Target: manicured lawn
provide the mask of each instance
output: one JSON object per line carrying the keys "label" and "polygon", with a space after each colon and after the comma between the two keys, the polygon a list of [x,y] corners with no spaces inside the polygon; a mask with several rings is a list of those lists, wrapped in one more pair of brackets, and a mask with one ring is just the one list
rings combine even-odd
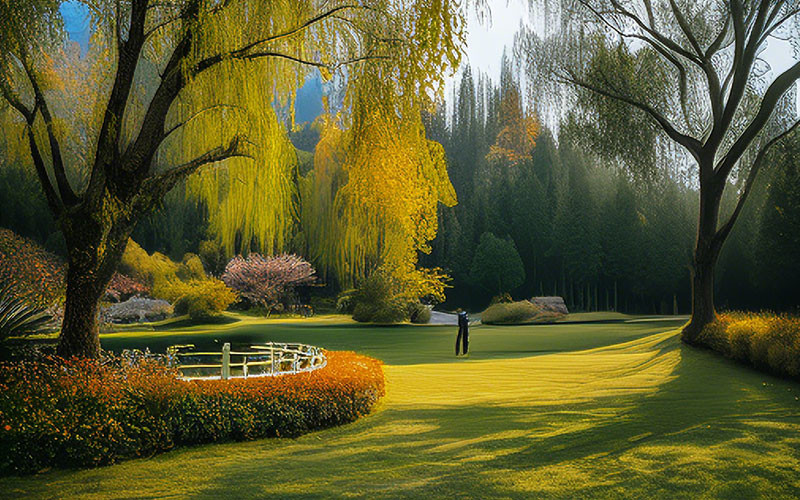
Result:
{"label": "manicured lawn", "polygon": [[250,320],[208,328],[116,334],[103,337],[106,349],[148,345],[154,348],[190,340],[222,341],[296,340],[334,349],[354,349],[386,361],[387,396],[377,412],[355,423],[294,439],[202,446],[95,470],[50,472],[38,476],[0,479],[2,496],[108,498],[252,498],[270,496],[278,498],[352,497],[361,498],[780,498],[800,496],[800,384],[772,378],[708,353],[681,345],[676,335],[680,320],[643,319],[615,323],[473,328],[470,359],[455,359],[451,353],[456,334],[453,327],[417,326],[378,328],[344,324],[337,318],[292,322]]}

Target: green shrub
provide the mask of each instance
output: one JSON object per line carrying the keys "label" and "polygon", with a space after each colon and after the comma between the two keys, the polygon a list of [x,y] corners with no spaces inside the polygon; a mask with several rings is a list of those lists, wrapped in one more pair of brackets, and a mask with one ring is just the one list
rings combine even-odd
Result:
{"label": "green shrub", "polygon": [[544,311],[530,301],[524,300],[522,301],[509,303],[503,302],[496,303],[487,308],[481,315],[481,322],[485,324],[511,325],[518,324],[541,323],[549,323],[554,321],[560,317],[556,314]]}
{"label": "green shrub", "polygon": [[431,316],[431,309],[427,306],[419,302],[411,302],[409,308],[409,318],[412,323],[419,324],[426,324],[430,322]]}
{"label": "green shrub", "polygon": [[228,261],[224,248],[221,243],[216,240],[206,240],[201,242],[200,241],[198,254],[205,270],[215,276],[220,276],[223,272]]}
{"label": "green shrub", "polygon": [[177,277],[184,281],[195,280],[201,280],[206,278],[206,273],[201,259],[196,254],[188,253],[184,255],[183,259],[176,272]]}
{"label": "green shrub", "polygon": [[163,254],[156,252],[150,255],[133,240],[129,239],[118,270],[121,273],[132,277],[137,280],[153,286],[160,282],[175,280],[180,266]]}
{"label": "green shrub", "polygon": [[360,322],[389,323],[395,323],[407,320],[409,316],[409,299],[396,292],[397,286],[388,273],[379,270],[372,273],[356,291],[352,296],[353,310],[353,319]]}
{"label": "green shrub", "polygon": [[340,293],[337,298],[336,303],[336,308],[337,312],[344,314],[353,314],[353,310],[355,306],[353,298],[357,291],[356,289],[349,289]]}
{"label": "green shrub", "polygon": [[706,326],[698,339],[699,343],[721,353],[727,357],[750,364],[758,368],[780,375],[796,378],[800,377],[800,319],[794,316],[763,313],[730,312],[718,315],[717,320]]}
{"label": "green shrub", "polygon": [[53,360],[0,363],[0,465],[0,475],[36,472],[47,467],[88,467],[113,463],[123,459],[152,455],[182,445],[280,436],[291,437],[310,431],[351,422],[370,412],[384,393],[384,379],[380,361],[350,352],[326,352],[327,366],[312,372],[276,377],[191,382],[180,380],[175,370],[153,360],[99,362],[92,360]]}
{"label": "green shrub", "polygon": [[177,280],[159,283],[154,289],[154,294],[174,304],[175,313],[179,315],[187,314],[194,319],[201,319],[216,315],[227,309],[237,298],[236,293],[221,281],[214,278],[185,281]]}

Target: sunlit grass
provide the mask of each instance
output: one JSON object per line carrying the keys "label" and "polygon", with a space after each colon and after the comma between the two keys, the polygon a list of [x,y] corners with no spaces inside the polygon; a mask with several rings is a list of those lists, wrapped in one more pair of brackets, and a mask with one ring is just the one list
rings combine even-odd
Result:
{"label": "sunlit grass", "polygon": [[127,498],[131,497],[212,498],[273,496],[283,498],[423,498],[786,498],[800,495],[800,402],[800,384],[772,378],[707,352],[680,344],[676,322],[655,322],[474,328],[470,359],[453,358],[454,327],[355,328],[348,326],[298,327],[229,325],[231,336],[262,327],[274,338],[288,336],[334,348],[346,345],[386,360],[387,395],[376,413],[349,425],[290,440],[269,440],[192,448],[96,470],[49,473],[41,476],[0,480],[0,489],[13,495],[35,497]]}

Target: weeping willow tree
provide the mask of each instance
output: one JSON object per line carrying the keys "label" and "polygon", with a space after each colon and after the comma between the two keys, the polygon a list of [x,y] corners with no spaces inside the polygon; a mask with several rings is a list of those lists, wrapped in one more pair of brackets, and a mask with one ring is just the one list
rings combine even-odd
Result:
{"label": "weeping willow tree", "polygon": [[[422,109],[425,104],[431,105],[442,90],[441,82],[431,82],[424,64],[416,63],[399,66],[383,63],[350,68],[350,77],[355,83],[346,90],[341,111],[327,117],[314,159],[314,167],[304,187],[303,223],[311,256],[325,269],[333,273],[343,287],[354,287],[377,268],[389,274],[400,289],[395,291],[414,299],[426,296],[443,301],[446,277],[441,270],[419,268],[417,264],[419,252],[430,252],[429,242],[436,236],[438,203],[453,206],[456,202],[455,192],[447,174],[445,153],[442,145],[427,139],[422,121]],[[455,28],[457,39],[462,36],[458,19],[454,17],[429,18],[425,15],[411,21],[419,42],[407,47],[406,61],[420,61],[420,47],[440,47],[434,55],[455,69],[461,56],[455,46],[443,45],[436,40],[451,37]],[[420,10],[435,8],[426,3],[420,3]]]}
{"label": "weeping willow tree", "polygon": [[[48,204],[65,236],[68,252],[67,288],[64,319],[58,346],[59,355],[92,357],[98,354],[97,304],[122,255],[137,220],[153,210],[177,183],[188,178],[190,191],[209,203],[212,226],[217,227],[227,245],[232,245],[231,226],[267,248],[282,244],[292,213],[291,188],[286,174],[296,160],[272,109],[273,103],[290,99],[296,87],[313,70],[327,77],[341,74],[352,106],[346,112],[354,117],[343,147],[351,159],[364,150],[357,145],[367,123],[382,123],[373,112],[390,112],[382,103],[389,98],[403,104],[385,122],[385,129],[417,118],[409,114],[414,100],[426,98],[441,82],[443,67],[458,61],[462,17],[454,0],[417,1],[227,0],[86,0],[93,31],[90,52],[84,61],[67,47],[57,0],[9,0],[0,3],[0,89],[3,99],[4,130],[16,130],[18,155],[26,158],[35,170]],[[347,173],[353,175],[364,164],[352,159]],[[391,136],[397,141],[408,135],[402,128]],[[386,79],[373,87],[367,79]]]}
{"label": "weeping willow tree", "polygon": [[[587,122],[598,129],[598,151],[606,156],[623,156],[631,170],[647,171],[657,159],[657,145],[667,143],[683,153],[665,155],[660,161],[675,162],[682,157],[689,161],[693,184],[699,186],[699,209],[696,241],[691,264],[692,284],[692,317],[683,331],[683,340],[694,344],[705,326],[715,318],[714,271],[722,247],[739,217],[771,148],[800,127],[795,105],[796,85],[800,77],[800,3],[796,0],[529,0],[532,6],[544,6],[546,15],[560,18],[545,20],[544,38],[531,30],[524,30],[517,39],[517,51],[526,57],[529,82],[545,103],[553,96],[575,105]],[[773,71],[761,56],[768,43],[783,40],[794,53],[795,60],[781,72]],[[739,198],[728,214],[721,210],[723,195],[732,188]]]}

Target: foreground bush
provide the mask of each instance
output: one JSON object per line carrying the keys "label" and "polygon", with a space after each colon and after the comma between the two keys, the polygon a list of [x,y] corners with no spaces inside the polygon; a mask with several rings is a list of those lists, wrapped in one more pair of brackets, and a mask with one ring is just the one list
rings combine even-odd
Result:
{"label": "foreground bush", "polygon": [[147,358],[134,363],[105,363],[83,360],[32,362],[0,365],[0,474],[31,473],[46,467],[86,467],[112,463],[127,458],[147,456],[178,446],[212,442],[248,440],[265,437],[292,437],[314,430],[350,422],[370,412],[384,393],[384,379],[380,361],[350,352],[327,352],[328,364],[323,369],[296,375],[222,381],[181,381],[175,370]]}
{"label": "foreground bush", "polygon": [[537,323],[548,323],[553,322],[558,319],[561,315],[546,311],[529,301],[525,300],[517,302],[499,302],[492,305],[483,312],[481,316],[481,322],[485,324],[492,324],[507,325]]}
{"label": "foreground bush", "polygon": [[359,322],[371,322],[385,324],[396,323],[409,320],[410,302],[408,298],[397,291],[400,287],[394,278],[387,272],[379,270],[372,273],[351,296],[349,306],[353,311],[353,319]]}
{"label": "foreground bush", "polygon": [[431,308],[419,302],[414,302],[409,307],[409,318],[412,323],[419,324],[426,324],[430,322],[431,318]]}
{"label": "foreground bush", "polygon": [[719,315],[716,321],[707,326],[698,339],[699,343],[719,352],[728,357],[779,375],[800,378],[800,318],[792,316],[764,313],[729,312]]}

